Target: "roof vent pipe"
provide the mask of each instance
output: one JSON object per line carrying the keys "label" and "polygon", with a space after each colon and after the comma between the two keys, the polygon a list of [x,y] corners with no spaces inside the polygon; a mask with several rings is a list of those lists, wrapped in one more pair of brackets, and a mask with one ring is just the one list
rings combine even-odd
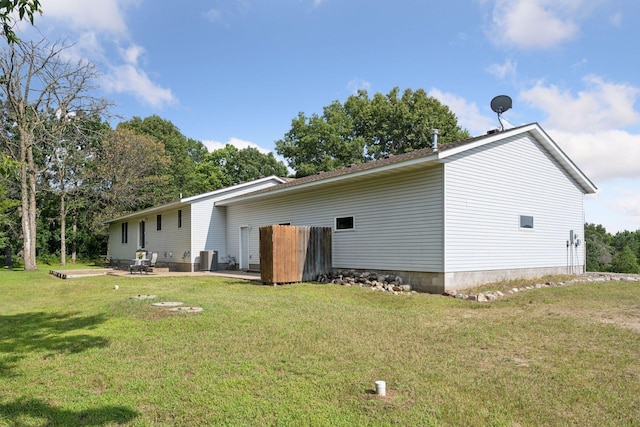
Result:
{"label": "roof vent pipe", "polygon": [[438,140],[439,130],[434,128],[433,130],[432,128],[432,145],[431,147],[433,152],[437,152],[438,150]]}

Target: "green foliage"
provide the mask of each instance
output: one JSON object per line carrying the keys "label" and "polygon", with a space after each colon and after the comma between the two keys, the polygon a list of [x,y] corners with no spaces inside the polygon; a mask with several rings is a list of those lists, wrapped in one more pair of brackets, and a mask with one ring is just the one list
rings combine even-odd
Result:
{"label": "green foliage", "polygon": [[613,249],[611,245],[612,236],[608,233],[605,228],[601,225],[586,223],[585,228],[586,260],[586,265],[587,271],[608,271],[611,263]]}
{"label": "green foliage", "polygon": [[635,256],[640,258],[640,229],[634,232],[626,230],[616,233],[612,238],[612,246],[619,252],[624,250],[627,246]]}
{"label": "green foliage", "polygon": [[18,11],[18,19],[22,20],[26,17],[29,22],[33,25],[34,23],[34,15],[37,13],[42,14],[42,10],[40,8],[40,0],[0,0],[0,23],[2,24],[4,35],[9,43],[14,43],[18,41],[18,37],[13,30],[12,25],[14,20],[11,15],[14,11]]}
{"label": "green foliage", "polygon": [[611,271],[619,273],[625,273],[640,274],[640,265],[637,258],[635,254],[629,246],[625,246],[621,251],[617,252],[613,257],[611,265]]}
{"label": "green foliage", "polygon": [[370,99],[366,91],[362,90],[348,98],[343,105],[336,100],[328,106],[324,107],[322,116],[315,114],[308,117],[302,112],[292,122],[292,127],[283,139],[276,141],[276,152],[285,158],[298,177],[310,175],[320,171],[326,171],[381,158],[390,154],[398,154],[431,146],[432,136],[432,129],[437,128],[440,132],[439,143],[443,144],[468,138],[470,134],[458,126],[456,117],[447,107],[421,89],[416,91],[407,88],[400,97],[400,89],[394,88],[388,95],[377,93]]}
{"label": "green foliage", "polygon": [[129,121],[121,123],[118,127],[126,128],[140,134],[150,136],[164,145],[164,150],[171,161],[169,165],[169,188],[164,190],[169,194],[171,199],[177,199],[181,193],[184,196],[194,195],[200,192],[200,186],[196,172],[196,163],[206,154],[206,149],[201,142],[185,137],[173,123],[154,115],[143,119],[135,117]]}
{"label": "green foliage", "polygon": [[196,166],[201,182],[206,183],[207,187],[204,191],[211,191],[215,189],[253,180],[263,177],[273,175],[283,177],[287,175],[287,170],[285,165],[274,157],[273,153],[264,154],[255,148],[251,147],[240,149],[228,143],[225,147],[204,155],[201,162]]}
{"label": "green foliage", "polygon": [[587,271],[610,271],[622,273],[640,273],[636,268],[640,259],[640,229],[633,231],[626,230],[612,235],[601,225],[590,224],[588,222],[585,226],[585,235]]}

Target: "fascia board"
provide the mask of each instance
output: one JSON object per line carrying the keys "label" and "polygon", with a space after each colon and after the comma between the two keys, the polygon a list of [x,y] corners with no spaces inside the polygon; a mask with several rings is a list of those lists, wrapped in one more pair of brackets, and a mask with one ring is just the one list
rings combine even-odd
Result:
{"label": "fascia board", "polygon": [[285,180],[279,177],[273,175],[268,177],[262,178],[228,187],[223,188],[206,193],[201,194],[181,199],[182,203],[183,202],[189,203],[198,200],[208,198],[214,196],[237,191],[249,186],[258,184],[272,180],[282,183],[286,182]]}
{"label": "fascia board", "polygon": [[120,222],[126,220],[136,218],[143,217],[147,215],[172,209],[188,205],[190,203],[184,203],[181,201],[153,207],[147,209],[122,216],[112,219],[103,222],[103,224],[108,224],[116,222]]}

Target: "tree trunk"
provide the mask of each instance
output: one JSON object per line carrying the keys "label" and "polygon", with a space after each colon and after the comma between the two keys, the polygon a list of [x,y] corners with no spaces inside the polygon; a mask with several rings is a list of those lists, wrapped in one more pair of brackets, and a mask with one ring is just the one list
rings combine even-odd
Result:
{"label": "tree trunk", "polygon": [[[61,194],[60,203],[60,225],[61,229],[60,234],[61,239],[60,248],[60,265],[66,265],[66,219],[65,198],[64,187]],[[60,185],[63,187],[63,184]]]}
{"label": "tree trunk", "polygon": [[[37,225],[36,210],[37,212],[36,198],[37,184],[36,167],[33,155],[33,137],[31,133],[28,138],[27,149],[27,170],[28,182],[27,225],[29,237],[28,247],[25,241],[25,270],[37,270],[36,259],[36,245]],[[27,261],[28,257],[29,263]]]}
{"label": "tree trunk", "polygon": [[[21,141],[20,160],[22,165],[20,177],[21,181],[21,208],[20,213],[23,238],[23,250],[24,270],[33,270],[37,269],[35,255],[35,225],[32,226],[32,212],[35,223],[35,192],[30,191],[31,187],[31,172],[27,162],[27,157],[28,147],[26,141]],[[34,201],[33,204],[31,203],[32,197]]]}
{"label": "tree trunk", "polygon": [[74,264],[76,263],[77,255],[77,242],[76,238],[77,228],[77,218],[75,215],[73,218],[72,232],[73,230],[72,245],[72,263]]}

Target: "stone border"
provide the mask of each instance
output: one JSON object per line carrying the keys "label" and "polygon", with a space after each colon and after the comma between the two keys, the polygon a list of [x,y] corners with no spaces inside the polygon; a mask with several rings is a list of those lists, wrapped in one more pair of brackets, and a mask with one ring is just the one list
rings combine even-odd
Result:
{"label": "stone border", "polygon": [[357,272],[352,269],[347,271],[340,271],[334,274],[324,274],[319,276],[317,281],[321,283],[330,283],[345,286],[355,286],[371,288],[372,291],[380,291],[393,293],[397,295],[405,294],[404,295],[416,293],[409,284],[404,284],[402,277],[391,274],[380,274],[373,272]]}
{"label": "stone border", "polygon": [[[556,283],[549,281],[519,288],[515,287],[507,291],[489,291],[473,294],[467,292],[463,289],[458,291],[454,290],[445,291],[443,295],[465,300],[484,302],[489,302],[527,290],[566,286],[579,283],[591,282],[622,281],[640,282],[640,275],[615,273],[588,272],[577,276],[573,279]],[[374,291],[388,292],[397,295],[409,295],[417,293],[411,286],[403,283],[402,277],[391,274],[380,274],[373,272],[359,272],[352,270],[348,270],[330,274],[325,274],[318,277],[317,282],[337,284],[344,286],[352,286],[367,287]]]}
{"label": "stone border", "polygon": [[445,291],[443,295],[453,297],[459,299],[481,302],[491,302],[503,297],[513,295],[519,292],[535,289],[539,289],[551,287],[559,287],[582,283],[594,282],[623,281],[640,282],[640,275],[611,273],[586,273],[580,275],[573,279],[556,283],[550,281],[543,283],[539,283],[519,288],[513,288],[505,292],[499,291],[490,291],[473,294],[464,293],[464,290],[457,291],[453,290]]}

